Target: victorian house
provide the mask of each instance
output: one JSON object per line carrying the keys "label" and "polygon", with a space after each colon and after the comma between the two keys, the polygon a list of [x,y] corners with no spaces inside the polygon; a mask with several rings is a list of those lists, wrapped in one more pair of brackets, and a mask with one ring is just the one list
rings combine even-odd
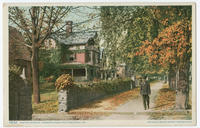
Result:
{"label": "victorian house", "polygon": [[56,42],[62,46],[62,51],[64,47],[64,52],[62,52],[62,57],[61,56],[62,63],[60,64],[60,68],[61,68],[63,73],[66,73],[71,75],[75,81],[89,81],[94,79],[95,78],[99,77],[98,73],[99,69],[100,53],[99,48],[95,41],[96,36],[97,38],[97,33],[92,31],[93,32],[73,32],[72,29],[73,22],[71,21],[67,21],[66,30],[66,35],[62,37],[56,38]]}

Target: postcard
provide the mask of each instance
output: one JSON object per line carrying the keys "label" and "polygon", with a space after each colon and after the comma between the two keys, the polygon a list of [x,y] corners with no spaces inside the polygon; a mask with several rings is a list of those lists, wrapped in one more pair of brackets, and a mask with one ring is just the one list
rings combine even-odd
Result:
{"label": "postcard", "polygon": [[197,121],[196,92],[197,87],[196,80],[196,26],[195,3],[187,2],[155,3],[136,2],[138,3],[44,3],[40,4],[32,3],[3,3],[3,10],[4,58],[4,126],[12,127],[17,126],[29,127],[46,126],[142,126],[195,126]]}

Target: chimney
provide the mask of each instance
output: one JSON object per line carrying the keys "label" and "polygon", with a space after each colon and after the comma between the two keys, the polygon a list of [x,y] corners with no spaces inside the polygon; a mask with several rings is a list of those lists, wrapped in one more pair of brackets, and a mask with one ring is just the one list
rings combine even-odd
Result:
{"label": "chimney", "polygon": [[72,26],[73,22],[71,21],[67,21],[66,24],[66,36],[68,37],[72,32]]}

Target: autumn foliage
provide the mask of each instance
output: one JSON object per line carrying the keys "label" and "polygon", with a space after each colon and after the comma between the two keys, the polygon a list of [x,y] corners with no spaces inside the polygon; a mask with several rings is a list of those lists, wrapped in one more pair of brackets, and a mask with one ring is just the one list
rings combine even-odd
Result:
{"label": "autumn foliage", "polygon": [[164,110],[173,109],[175,105],[175,101],[176,93],[174,90],[169,89],[168,85],[164,85],[162,89],[160,91],[159,89],[158,95],[155,102],[155,109],[158,110]]}
{"label": "autumn foliage", "polygon": [[191,24],[186,23],[188,22],[181,21],[179,21],[166,28],[161,32],[157,35],[159,36],[157,37],[152,41],[151,42],[147,40],[142,42],[142,46],[141,46],[139,51],[135,54],[138,55],[147,55],[149,58],[149,63],[151,63],[158,64],[163,66],[167,66],[167,64],[176,64],[184,61],[184,58],[187,53],[187,55],[191,54],[192,50],[191,49],[191,39],[189,35],[191,32]]}
{"label": "autumn foliage", "polygon": [[55,83],[56,89],[58,90],[65,89],[73,85],[73,81],[71,76],[68,74],[64,74],[62,75],[58,78],[57,79]]}

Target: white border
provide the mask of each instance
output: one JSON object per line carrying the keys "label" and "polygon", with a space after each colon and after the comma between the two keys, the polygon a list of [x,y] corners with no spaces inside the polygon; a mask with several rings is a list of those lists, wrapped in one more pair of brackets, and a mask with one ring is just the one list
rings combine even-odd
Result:
{"label": "white border", "polygon": [[[200,41],[199,32],[200,34],[200,28],[198,24],[200,21],[199,19],[200,3],[198,0],[192,0],[194,1],[188,0],[175,0],[177,1],[171,0],[150,0],[152,1],[146,0],[124,0],[126,1],[118,0],[111,0],[107,1],[103,0],[97,0],[93,1],[89,0],[70,0],[70,2],[72,2],[76,4],[77,6],[77,2],[112,2],[147,2],[195,2],[196,4],[197,9],[196,10],[196,17],[197,15],[196,24],[197,32],[196,39],[197,37],[196,49],[197,57],[196,55],[197,63],[196,61],[197,66],[196,71],[197,69],[197,91],[198,89],[197,97],[197,108],[199,108],[200,108],[199,98],[198,97],[200,97],[200,89],[199,84],[200,86],[200,80],[198,79],[200,74],[200,69],[199,65],[200,65],[199,59],[200,55],[199,55],[198,51],[200,51],[199,45],[200,45],[198,42]],[[1,5],[0,9],[1,13],[0,15],[0,19],[2,19],[2,2],[6,2],[11,3],[16,2],[14,3],[25,2],[23,3],[29,2],[29,3],[33,1],[29,0],[30,1],[20,0],[17,1],[13,0],[6,0],[8,1],[2,0],[4,1],[0,1],[0,5]],[[65,0],[42,0],[34,0],[34,3],[37,2],[41,3],[46,2],[52,3],[59,2],[59,3],[66,2]],[[5,69],[1,63],[0,65],[1,65],[0,67],[1,75],[0,80],[1,84],[2,86],[3,85],[2,80],[3,82],[3,76],[7,75],[5,74],[3,74],[2,70]],[[3,94],[3,90],[1,85],[0,97],[1,104],[0,109],[1,113],[3,113],[2,109],[3,105],[2,103],[3,97],[2,99]],[[1,29],[0,33],[0,40],[1,38],[0,49],[2,53],[3,53],[3,49],[2,32],[3,34],[2,29]],[[198,116],[197,119],[197,126],[195,127],[200,127],[199,114],[200,114],[199,109],[197,109]],[[3,54],[1,54],[0,55],[1,61],[2,63],[3,61]],[[0,29],[1,27],[2,28],[2,20],[0,20]],[[2,114],[1,114],[0,118],[1,120],[3,119]]]}

